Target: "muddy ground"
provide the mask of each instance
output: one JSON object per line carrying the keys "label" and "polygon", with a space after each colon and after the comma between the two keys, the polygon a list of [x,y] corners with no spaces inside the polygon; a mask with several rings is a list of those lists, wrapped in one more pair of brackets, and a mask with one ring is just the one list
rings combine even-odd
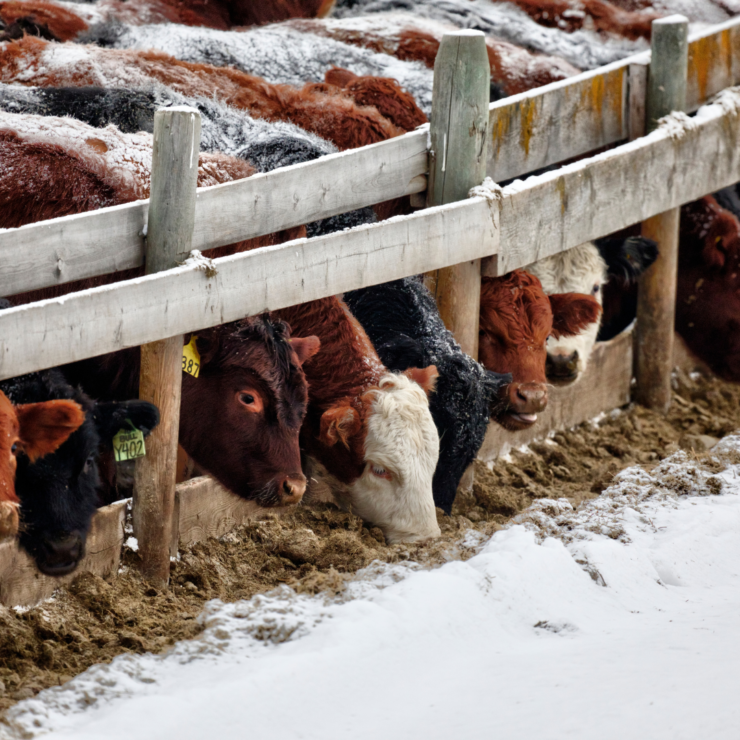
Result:
{"label": "muddy ground", "polygon": [[[681,447],[700,451],[712,440],[740,428],[740,387],[713,379],[676,377],[674,400],[667,419],[637,406],[608,414],[596,425],[589,422],[557,435],[546,443],[531,445],[530,453],[515,452],[489,469],[477,462],[473,491],[459,493],[451,518],[437,511],[443,538],[428,544],[386,546],[379,529],[366,527],[359,518],[328,505],[302,506],[290,515],[256,521],[217,540],[200,543],[181,553],[181,559],[172,565],[172,587],[163,591],[148,586],[137,574],[135,552],[125,551],[122,574],[112,582],[85,573],[45,603],[28,610],[0,607],[0,712],[47,687],[61,684],[95,663],[105,662],[124,652],[164,651],[176,641],[195,636],[201,630],[196,619],[206,601],[217,597],[225,601],[244,599],[286,583],[304,594],[341,590],[343,580],[375,559],[392,562],[409,559],[428,564],[445,562],[452,544],[471,528],[489,536],[539,497],[566,497],[575,505],[607,488],[616,472],[635,463],[649,466]],[[473,553],[458,549],[458,557],[466,558]]]}

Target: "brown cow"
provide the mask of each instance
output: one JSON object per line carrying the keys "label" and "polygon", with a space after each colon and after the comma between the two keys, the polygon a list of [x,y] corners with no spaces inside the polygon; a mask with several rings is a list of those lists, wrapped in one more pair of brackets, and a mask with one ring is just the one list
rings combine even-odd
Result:
{"label": "brown cow", "polygon": [[134,25],[144,24],[173,23],[227,30],[234,26],[260,25],[295,18],[322,18],[330,12],[336,0],[272,0],[268,2],[213,0],[103,0],[89,5],[81,3],[73,11],[70,5],[41,0],[10,0],[0,3],[0,20],[6,25],[4,40],[21,37],[25,32],[51,40],[70,41],[94,22],[115,20]]}
{"label": "brown cow", "polygon": [[728,381],[740,382],[740,223],[734,214],[721,207],[712,195],[681,207],[681,219],[675,327],[691,351],[708,365],[714,373]]}
{"label": "brown cow", "polygon": [[305,87],[316,90],[325,89],[328,93],[336,89],[338,94],[344,94],[351,98],[358,106],[373,106],[389,121],[404,131],[411,131],[429,121],[410,93],[403,89],[397,81],[391,78],[372,76],[359,76],[346,69],[335,67],[325,73],[325,83]]}
{"label": "brown cow", "polygon": [[430,412],[427,394],[433,390],[437,372],[433,365],[424,369],[412,368],[401,374],[391,374],[381,362],[365,332],[343,302],[334,297],[314,301],[276,312],[298,332],[316,334],[321,341],[321,350],[305,367],[309,388],[309,407],[301,438],[305,450],[319,460],[336,480],[332,488],[339,493],[340,500],[364,519],[380,527],[389,542],[411,541],[439,535],[432,491],[432,481],[439,453],[439,437]]}
{"label": "brown cow", "polygon": [[[256,498],[266,506],[300,500],[305,484],[299,465],[298,427],[293,416],[305,413],[306,381],[299,366],[319,348],[315,337],[289,340],[285,328],[257,318],[224,328],[200,331],[198,343],[203,363],[202,378],[185,377],[181,421],[184,447],[197,462],[240,496]],[[0,223],[4,228],[148,197],[151,161],[151,134],[123,134],[112,127],[97,129],[72,119],[0,113],[0,216]],[[111,355],[105,362],[79,366],[74,377],[99,398],[132,398],[138,393],[138,353],[135,349],[123,355]],[[249,164],[225,155],[202,154],[199,165],[199,184],[213,184],[251,173]],[[105,276],[16,296],[15,303],[39,300],[141,274],[141,269]],[[207,252],[212,256],[279,242],[285,234],[252,240]],[[232,436],[214,447],[216,422]],[[205,409],[217,409],[212,422],[204,420]],[[251,396],[258,405],[248,408],[242,399]],[[235,420],[233,427],[223,427],[223,419]],[[303,227],[292,233],[305,234]],[[197,403],[201,395],[209,401]]]}
{"label": "brown cow", "polygon": [[14,536],[18,533],[19,515],[19,501],[15,489],[15,476],[17,464],[17,455],[24,454],[32,462],[56,450],[85,421],[85,413],[76,402],[63,400],[13,405],[4,393],[0,390],[0,537]]}
{"label": "brown cow", "polygon": [[502,277],[482,279],[480,312],[479,359],[486,369],[499,373],[511,373],[513,377],[508,393],[509,407],[495,419],[511,431],[527,428],[536,422],[538,414],[546,408],[548,397],[546,381],[547,339],[551,336],[568,336],[576,334],[589,324],[597,321],[601,308],[594,296],[571,293],[546,296],[538,279],[522,270],[516,270]]}
{"label": "brown cow", "polygon": [[404,133],[373,108],[359,106],[344,95],[334,96],[286,85],[271,84],[262,79],[234,69],[180,61],[159,52],[111,49],[70,44],[59,45],[32,36],[0,45],[0,81],[8,83],[31,84],[44,87],[87,86],[123,87],[129,89],[149,89],[158,82],[191,97],[216,97],[233,108],[245,110],[255,117],[273,121],[289,121],[332,142],[340,149],[348,149],[386,140]]}
{"label": "brown cow", "polygon": [[[432,69],[443,34],[456,30],[454,26],[405,13],[395,12],[391,14],[375,13],[357,18],[289,21],[286,25],[308,33],[320,35],[394,56],[404,61],[419,61]],[[497,38],[487,36],[486,41],[492,80],[499,90],[499,96],[512,95],[579,74],[580,70],[559,57],[538,54]]]}
{"label": "brown cow", "polygon": [[652,20],[659,18],[660,14],[644,12],[635,12],[621,8],[613,3],[605,0],[505,0],[518,6],[539,24],[571,32],[582,29],[587,25],[598,31],[614,34],[629,39],[650,38]]}

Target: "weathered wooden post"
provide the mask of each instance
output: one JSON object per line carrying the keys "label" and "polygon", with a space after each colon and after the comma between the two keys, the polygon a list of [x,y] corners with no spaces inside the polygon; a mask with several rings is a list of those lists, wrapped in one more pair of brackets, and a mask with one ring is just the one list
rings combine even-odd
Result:
{"label": "weathered wooden post", "polygon": [[[646,407],[666,413],[670,405],[677,273],[680,208],[675,208],[646,220],[642,225],[642,235],[658,242],[660,255],[655,263],[642,277],[638,297],[636,337],[636,400]],[[651,62],[648,77],[646,104],[646,127],[648,133],[656,128],[658,119],[674,111],[685,110],[686,97],[688,54],[688,20],[679,14],[652,21]],[[655,183],[656,188],[662,187],[661,183]]]}
{"label": "weathered wooden post", "polygon": [[[168,584],[174,507],[182,372],[183,336],[176,336],[171,338],[141,346],[140,398],[158,405],[161,416],[160,424],[146,441],[147,456],[137,461],[134,500],[134,531],[139,543],[142,572],[155,585],[164,586]],[[174,268],[191,249],[195,209],[201,124],[199,112],[193,108],[182,106],[157,111],[155,115],[151,188],[147,233],[146,274]]]}
{"label": "weathered wooden post", "polygon": [[[470,188],[481,184],[486,174],[490,88],[490,69],[484,34],[478,31],[462,31],[444,35],[435,61],[431,123],[431,154],[427,206],[442,205],[467,198]],[[467,354],[477,359],[481,273],[479,259],[438,270],[427,275],[426,282],[435,297],[443,320]],[[466,234],[459,234],[461,240],[466,238]]]}

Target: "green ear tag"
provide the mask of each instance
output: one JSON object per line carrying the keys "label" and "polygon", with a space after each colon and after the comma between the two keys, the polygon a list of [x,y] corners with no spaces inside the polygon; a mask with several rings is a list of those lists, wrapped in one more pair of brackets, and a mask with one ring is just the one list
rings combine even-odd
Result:
{"label": "green ear tag", "polygon": [[197,336],[193,335],[189,343],[183,347],[182,362],[182,370],[196,378],[198,378],[201,361],[199,352],[196,345]]}
{"label": "green ear tag", "polygon": [[143,432],[135,427],[131,421],[128,419],[126,420],[132,429],[121,429],[113,438],[113,446],[116,463],[135,459],[145,456],[146,452],[145,448]]}

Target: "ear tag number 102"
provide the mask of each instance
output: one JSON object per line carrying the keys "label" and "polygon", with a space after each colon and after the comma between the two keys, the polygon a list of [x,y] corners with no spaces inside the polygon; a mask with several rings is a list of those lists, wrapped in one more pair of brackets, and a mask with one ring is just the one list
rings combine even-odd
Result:
{"label": "ear tag number 102", "polygon": [[130,429],[121,429],[113,438],[113,447],[116,462],[122,462],[143,457],[146,455],[143,432],[135,427],[131,421],[127,419]]}
{"label": "ear tag number 102", "polygon": [[182,362],[182,370],[196,378],[199,376],[199,372],[201,361],[200,355],[196,345],[197,336],[193,335],[189,343],[183,347]]}

